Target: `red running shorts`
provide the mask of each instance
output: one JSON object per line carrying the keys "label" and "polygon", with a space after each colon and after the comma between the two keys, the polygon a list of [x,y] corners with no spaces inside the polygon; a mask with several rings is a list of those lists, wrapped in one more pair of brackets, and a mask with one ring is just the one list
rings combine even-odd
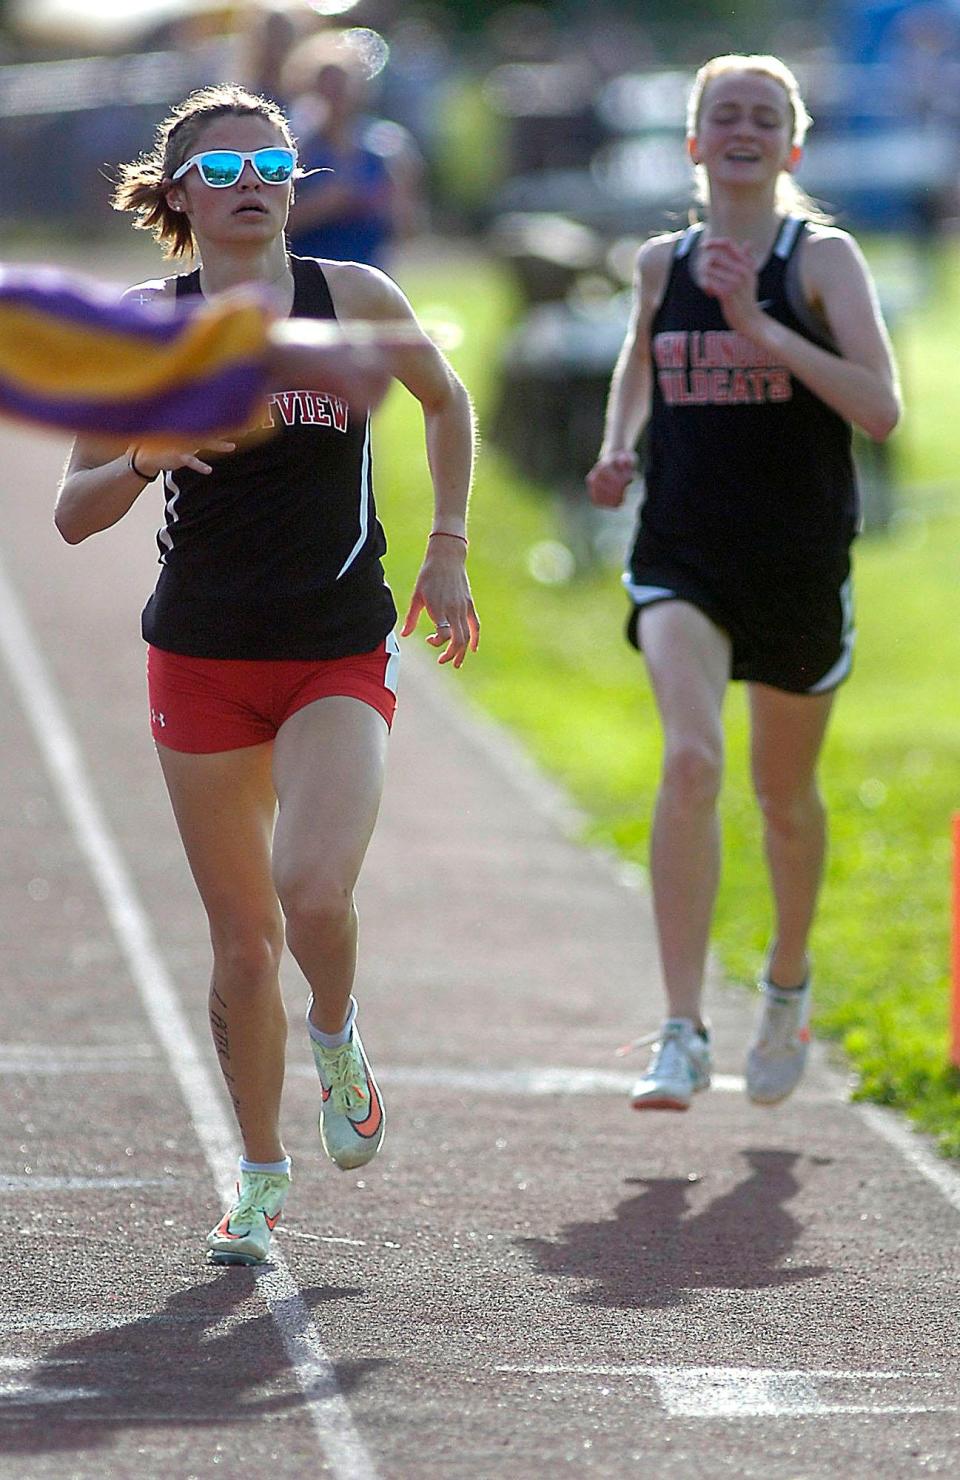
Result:
{"label": "red running shorts", "polygon": [[155,742],[173,750],[191,753],[218,753],[272,741],[284,721],[304,706],[328,696],[354,697],[375,709],[390,727],[395,713],[400,646],[392,632],[373,652],[327,660],[259,660],[195,658],[148,646],[147,675],[151,729]]}

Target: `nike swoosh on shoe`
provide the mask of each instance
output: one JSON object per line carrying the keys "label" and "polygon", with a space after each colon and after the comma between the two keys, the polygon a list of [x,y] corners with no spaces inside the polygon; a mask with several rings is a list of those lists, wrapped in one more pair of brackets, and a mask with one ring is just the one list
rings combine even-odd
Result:
{"label": "nike swoosh on shoe", "polygon": [[376,1086],[368,1074],[366,1080],[370,1101],[370,1108],[365,1118],[359,1122],[348,1115],[347,1118],[354,1129],[362,1138],[370,1138],[378,1132],[383,1118],[381,1102]]}
{"label": "nike swoosh on shoe", "polygon": [[241,1239],[247,1236],[250,1230],[247,1229],[242,1232],[235,1232],[230,1228],[229,1223],[230,1214],[228,1212],[224,1217],[216,1231],[217,1235],[232,1239]]}

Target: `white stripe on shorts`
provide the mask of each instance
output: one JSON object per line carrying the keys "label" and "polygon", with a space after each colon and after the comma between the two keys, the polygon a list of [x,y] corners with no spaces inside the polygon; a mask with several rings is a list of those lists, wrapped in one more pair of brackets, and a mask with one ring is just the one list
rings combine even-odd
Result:
{"label": "white stripe on shorts", "polygon": [[398,689],[398,685],[400,661],[400,647],[395,632],[391,631],[385,639],[385,646],[388,657],[385,669],[384,680],[384,687],[396,696]]}
{"label": "white stripe on shorts", "polygon": [[659,586],[636,584],[630,578],[629,571],[623,575],[623,584],[634,603],[639,607],[663,599],[676,598],[677,593],[672,589]]}
{"label": "white stripe on shorts", "polygon": [[852,577],[848,577],[841,587],[840,598],[843,612],[842,650],[839,659],[820,680],[805,692],[815,694],[828,691],[838,686],[848,675],[852,666],[852,657],[856,634],[854,623]]}

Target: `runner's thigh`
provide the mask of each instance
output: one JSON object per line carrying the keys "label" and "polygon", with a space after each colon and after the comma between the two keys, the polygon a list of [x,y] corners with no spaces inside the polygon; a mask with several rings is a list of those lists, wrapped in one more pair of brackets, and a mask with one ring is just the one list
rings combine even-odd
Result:
{"label": "runner's thigh", "polygon": [[388,738],[387,722],[370,705],[349,696],[331,696],[316,701],[295,712],[282,725],[274,742],[273,765],[274,784],[280,807],[273,847],[274,874],[279,884],[302,876],[305,870],[318,877],[335,875],[344,888],[353,889],[377,818],[382,793]]}
{"label": "runner's thigh", "polygon": [[668,741],[695,736],[712,740],[721,748],[720,719],[724,694],[729,679],[731,646],[728,636],[695,606],[681,600],[664,600],[644,609],[640,616],[640,633],[643,653]]}
{"label": "runner's thigh", "polygon": [[224,752],[197,754],[176,751],[157,745],[159,758],[188,861],[214,932],[218,925],[228,929],[236,920],[276,921],[279,911],[270,868],[271,840],[277,804],[271,775],[269,743]]}

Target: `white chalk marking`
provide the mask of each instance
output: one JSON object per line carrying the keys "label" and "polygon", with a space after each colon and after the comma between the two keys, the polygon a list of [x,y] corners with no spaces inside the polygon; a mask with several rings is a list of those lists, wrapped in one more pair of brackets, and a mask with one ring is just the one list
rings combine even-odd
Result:
{"label": "white chalk marking", "polygon": [[[11,1405],[57,1404],[103,1396],[102,1391],[84,1387],[68,1387],[41,1383],[37,1380],[12,1378],[8,1380],[0,1379],[0,1403],[6,1406]],[[12,1372],[36,1372],[38,1364],[28,1358],[0,1357],[0,1369]],[[43,1371],[80,1365],[79,1359],[43,1359]]]}
{"label": "white chalk marking", "polygon": [[888,1141],[913,1168],[935,1187],[955,1210],[960,1212],[960,1173],[948,1163],[931,1151],[921,1137],[891,1111],[885,1111],[879,1107],[860,1103],[854,1107],[874,1132]]}
{"label": "white chalk marking", "polygon": [[[140,995],[142,1005],[181,1092],[206,1159],[223,1199],[231,1197],[236,1175],[236,1135],[184,1013],[124,861],[98,805],[78,746],[41,654],[0,561],[0,648],[62,807],[98,887],[108,917]],[[307,1307],[276,1244],[272,1256],[275,1267],[258,1272],[258,1286],[279,1329],[326,1459],[340,1480],[374,1480],[376,1469],[357,1431]]]}
{"label": "white chalk marking", "polygon": [[0,1382],[0,1402],[6,1406],[24,1406],[64,1404],[75,1401],[88,1401],[106,1396],[101,1390],[90,1388],[74,1388],[58,1386],[42,1386],[35,1382],[23,1381]]}
{"label": "white chalk marking", "polygon": [[30,1075],[51,1075],[117,1073],[142,1073],[151,1067],[160,1067],[155,1051],[151,1045],[86,1045],[67,1048],[44,1045],[4,1043],[0,1045],[0,1073],[6,1076],[17,1074]]}
{"label": "white chalk marking", "polygon": [[342,1236],[317,1235],[289,1228],[281,1225],[276,1232],[284,1237],[319,1243],[325,1243],[361,1247],[366,1247],[366,1241]]}
{"label": "white chalk marking", "polygon": [[18,1175],[0,1174],[0,1192],[30,1191],[35,1192],[73,1192],[92,1191],[96,1192],[176,1185],[173,1177],[158,1178],[109,1177],[62,1176],[58,1177],[28,1174]]}
{"label": "white chalk marking", "polygon": [[[554,1066],[508,1069],[466,1069],[432,1066],[387,1066],[381,1073],[385,1082],[418,1088],[433,1087],[486,1094],[543,1097],[606,1095],[626,1095],[636,1082],[640,1069],[633,1073]],[[714,1075],[710,1087],[723,1093],[743,1093],[746,1086],[741,1075]]]}
{"label": "white chalk marking", "polygon": [[[401,1087],[430,1088],[487,1095],[505,1095],[521,1097],[616,1096],[628,1094],[639,1073],[589,1069],[573,1066],[522,1066],[506,1069],[465,1066],[394,1066],[377,1063],[377,1077],[386,1083]],[[55,1052],[31,1045],[0,1044],[0,1072],[7,1074],[140,1073],[149,1065],[149,1052],[138,1050],[133,1058],[130,1050],[88,1047]],[[743,1076],[733,1074],[713,1074],[711,1088],[720,1093],[742,1094],[746,1090]],[[289,1065],[288,1073],[314,1080],[315,1070],[311,1062]]]}
{"label": "white chalk marking", "polygon": [[[392,1086],[446,1090],[451,1092],[522,1097],[619,1096],[629,1093],[640,1071],[629,1073],[564,1066],[537,1066],[500,1069],[479,1067],[386,1065],[377,1062],[377,1078]],[[0,1045],[0,1074],[49,1075],[119,1073],[142,1073],[149,1065],[147,1052],[131,1058],[129,1051],[105,1051],[102,1057],[94,1047],[55,1053],[25,1045]],[[741,1094],[746,1091],[743,1076],[733,1074],[713,1074],[710,1088],[719,1093]],[[315,1069],[311,1063],[288,1065],[288,1073],[315,1080]]]}
{"label": "white chalk marking", "polygon": [[536,1376],[558,1376],[647,1379],[654,1384],[661,1403],[670,1416],[709,1419],[842,1415],[945,1412],[960,1412],[960,1405],[941,1402],[842,1402],[820,1391],[821,1384],[853,1383],[859,1387],[866,1381],[907,1382],[914,1388],[918,1381],[938,1383],[943,1375],[937,1372],[849,1371],[827,1369],[795,1370],[725,1367],[686,1367],[645,1364],[502,1364],[494,1368],[497,1372]]}
{"label": "white chalk marking", "polygon": [[[389,1086],[445,1090],[454,1093],[469,1093],[523,1097],[549,1097],[605,1095],[622,1096],[630,1091],[640,1071],[633,1074],[557,1066],[505,1069],[438,1066],[389,1066],[379,1062],[376,1066],[377,1079]],[[712,1088],[722,1093],[743,1093],[746,1087],[741,1075],[713,1075]],[[316,1076],[311,1064],[296,1064],[289,1067],[289,1073],[311,1078]]]}
{"label": "white chalk marking", "polygon": [[[11,1356],[0,1356],[0,1369],[11,1371],[27,1371],[32,1370],[35,1364],[30,1358]],[[45,1365],[49,1368],[76,1365],[80,1363],[81,1358],[50,1358],[45,1360]]]}
{"label": "white chalk marking", "polygon": [[[98,1332],[102,1330],[138,1325],[149,1328],[157,1327],[207,1326],[207,1318],[202,1316],[182,1316],[163,1314],[144,1315],[142,1311],[132,1309],[126,1312],[90,1310],[82,1312],[32,1311],[21,1316],[0,1318],[0,1334],[31,1332]],[[36,1364],[28,1359],[14,1359],[0,1358],[0,1366],[9,1361],[21,1361],[32,1368]],[[45,1357],[41,1359],[46,1366],[52,1360]]]}

